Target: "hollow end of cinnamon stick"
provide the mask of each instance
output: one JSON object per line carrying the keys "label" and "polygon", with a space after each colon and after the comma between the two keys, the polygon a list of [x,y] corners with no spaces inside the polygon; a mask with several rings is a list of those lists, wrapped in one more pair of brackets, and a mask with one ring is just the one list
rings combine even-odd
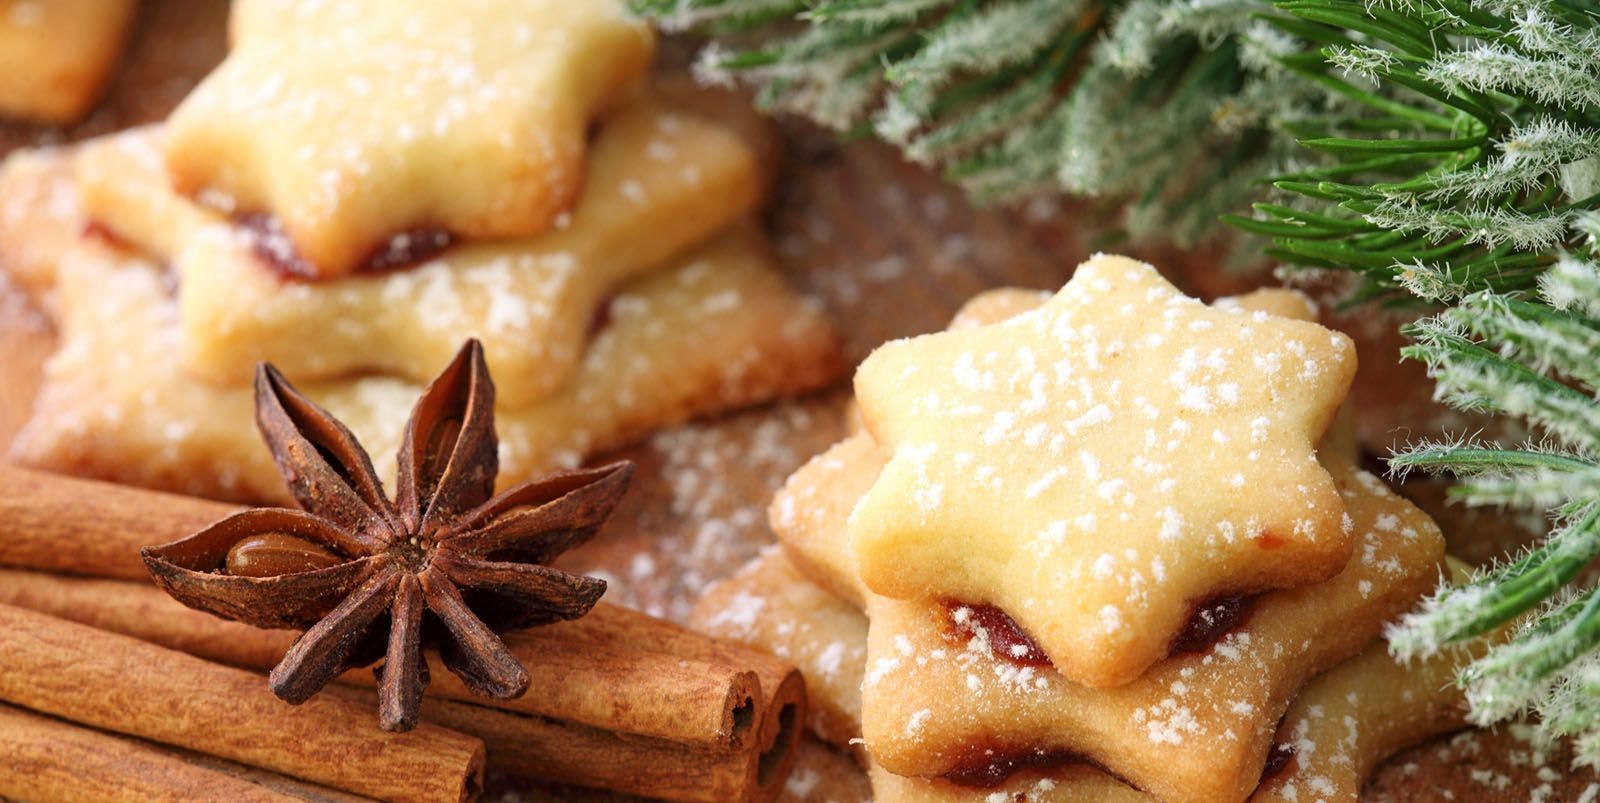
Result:
{"label": "hollow end of cinnamon stick", "polygon": [[806,693],[802,675],[794,667],[784,666],[780,673],[775,666],[763,679],[763,687],[770,683],[775,686],[770,694],[765,695],[764,716],[760,724],[752,787],[754,800],[767,801],[776,799],[782,790],[794,764],[806,706]]}
{"label": "hollow end of cinnamon stick", "polygon": [[741,791],[731,799],[765,801],[777,798],[793,766],[798,741],[809,704],[802,675],[793,665],[767,653],[729,642],[721,641],[632,610],[602,603],[581,619],[544,628],[536,638],[569,639],[592,643],[627,643],[641,649],[656,650],[685,659],[722,663],[751,669],[759,680],[760,694],[750,712],[756,742],[736,750],[730,757],[707,758],[726,772],[741,775]]}

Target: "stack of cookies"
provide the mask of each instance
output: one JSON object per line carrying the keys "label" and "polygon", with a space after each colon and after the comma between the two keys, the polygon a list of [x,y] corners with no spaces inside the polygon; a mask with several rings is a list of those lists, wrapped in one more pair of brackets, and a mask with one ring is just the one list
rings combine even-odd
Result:
{"label": "stack of cookies", "polygon": [[701,628],[767,648],[803,666],[813,701],[812,733],[853,753],[868,767],[878,801],[1354,801],[1370,768],[1398,747],[1461,724],[1465,710],[1451,686],[1452,658],[1407,668],[1390,661],[1381,638],[1385,624],[1437,584],[1444,568],[1442,535],[1427,516],[1360,468],[1348,418],[1339,412],[1356,368],[1349,338],[1315,324],[1309,302],[1290,291],[1265,291],[1208,305],[1180,294],[1149,265],[1101,255],[1082,265],[1059,294],[997,290],[971,300],[947,332],[886,344],[865,360],[854,379],[863,428],[798,470],[774,500],[769,517],[782,545],[707,596],[695,614]]}
{"label": "stack of cookies", "polygon": [[482,341],[498,387],[501,483],[514,484],[695,415],[751,404],[825,385],[841,371],[838,337],[815,305],[786,286],[752,217],[767,191],[775,148],[771,131],[738,100],[650,80],[652,33],[617,1],[485,0],[409,3],[242,0],[232,7],[229,57],[161,124],[66,147],[16,154],[0,172],[0,266],[54,321],[61,346],[47,365],[35,411],[13,448],[21,463],[229,500],[278,501],[283,488],[251,425],[252,376],[258,361],[270,361],[350,427],[374,455],[392,455],[419,389],[470,336]]}

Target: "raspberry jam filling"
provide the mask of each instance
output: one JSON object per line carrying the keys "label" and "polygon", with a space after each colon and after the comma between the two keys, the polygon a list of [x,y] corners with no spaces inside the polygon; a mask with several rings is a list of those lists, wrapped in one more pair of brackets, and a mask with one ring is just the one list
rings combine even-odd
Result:
{"label": "raspberry jam filling", "polygon": [[955,785],[981,789],[992,788],[999,785],[1016,772],[1033,769],[1057,769],[1076,764],[1093,764],[1081,755],[1070,751],[1056,750],[1029,750],[1018,752],[998,752],[993,748],[982,745],[969,745],[954,768],[941,777]]}
{"label": "raspberry jam filling", "polygon": [[1023,666],[1051,667],[1051,662],[1041,649],[1013,618],[996,606],[981,604],[969,604],[948,600],[944,603],[946,608],[945,635],[949,640],[962,641],[980,636],[986,637],[994,654],[1011,663]]}
{"label": "raspberry jam filling", "polygon": [[1169,656],[1205,652],[1226,634],[1244,623],[1252,612],[1257,595],[1229,594],[1212,598],[1196,606],[1183,628],[1178,631],[1169,646]]}
{"label": "raspberry jam filling", "polygon": [[[996,606],[946,600],[943,634],[950,641],[963,641],[979,637],[987,639],[991,652],[1001,660],[1020,666],[1051,667],[1051,663],[1040,647],[1013,618]],[[992,788],[1006,781],[1012,775],[1023,770],[1056,769],[1081,764],[1105,769],[1081,754],[1068,750],[1038,748],[1006,751],[991,744],[973,743],[964,748],[954,767],[943,775],[943,779],[956,785],[977,788]],[[1169,655],[1204,652],[1230,631],[1244,623],[1253,610],[1257,595],[1232,594],[1216,597],[1196,605],[1188,620],[1171,642]],[[1262,778],[1269,778],[1284,770],[1294,755],[1292,745],[1278,745],[1268,755]]]}
{"label": "raspberry jam filling", "polygon": [[[1001,659],[1018,666],[1053,667],[1052,663],[1040,647],[1012,617],[996,606],[945,600],[944,636],[954,642],[981,636],[987,638],[992,652]],[[1197,605],[1169,646],[1169,656],[1205,652],[1226,634],[1244,623],[1253,610],[1257,595],[1231,594],[1213,598]]]}
{"label": "raspberry jam filling", "polygon": [[1268,753],[1261,777],[1263,783],[1277,776],[1287,768],[1296,755],[1296,750],[1293,744],[1280,743],[1275,745]]}
{"label": "raspberry jam filling", "polygon": [[[451,232],[436,228],[421,228],[396,234],[366,257],[355,270],[359,274],[377,274],[413,266],[440,254],[456,242]],[[237,219],[238,224],[250,233],[253,252],[284,279],[302,280],[316,278],[319,273],[297,251],[279,222],[271,216],[257,213],[244,215]]]}

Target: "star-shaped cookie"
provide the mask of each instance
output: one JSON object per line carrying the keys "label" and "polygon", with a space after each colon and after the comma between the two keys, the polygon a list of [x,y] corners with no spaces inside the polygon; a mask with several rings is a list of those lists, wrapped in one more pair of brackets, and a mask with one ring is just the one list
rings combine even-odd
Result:
{"label": "star-shaped cookie", "polygon": [[[1000,783],[988,792],[1015,792],[1039,800],[1084,800],[1105,786],[1104,777],[1028,768],[1031,762],[1088,759],[1166,800],[1242,800],[1253,788],[1274,742],[1274,729],[1291,699],[1310,677],[1360,650],[1378,634],[1384,620],[1410,604],[1434,582],[1443,542],[1432,520],[1355,466],[1357,458],[1347,431],[1325,436],[1319,454],[1336,486],[1358,547],[1336,578],[1307,587],[1269,592],[1242,606],[1236,621],[1151,667],[1143,677],[1114,689],[1092,689],[1065,679],[999,618],[978,616],[977,609],[932,599],[899,602],[873,593],[851,574],[856,566],[845,523],[853,507],[874,485],[887,457],[866,432],[853,435],[807,464],[786,483],[769,510],[771,522],[786,550],[814,582],[865,601],[871,621],[862,713],[866,744],[883,771],[931,779],[949,776]],[[956,325],[977,327],[1026,312],[1044,301],[1038,294],[1007,291],[985,294],[965,308]],[[1217,304],[1244,314],[1263,312],[1298,318],[1311,315],[1302,297],[1269,290]],[[902,781],[884,781],[901,799],[961,800],[963,787],[940,780]]]}
{"label": "star-shaped cookie", "polygon": [[863,581],[874,592],[897,599],[940,599],[996,606],[1022,626],[1066,679],[1102,688],[1128,683],[1168,654],[1190,615],[1221,597],[1317,583],[1337,573],[1349,559],[1353,538],[1337,488],[1313,453],[1350,386],[1356,365],[1349,338],[1309,322],[1256,312],[1209,307],[1180,293],[1147,265],[1120,257],[1098,256],[1080,266],[1069,283],[1040,308],[1001,323],[888,343],[869,356],[855,375],[857,397],[866,427],[892,457],[851,518],[850,530]]}
{"label": "star-shaped cookie", "polygon": [[[1343,487],[1364,546],[1343,575],[1317,586],[1265,595],[1252,607],[1250,619],[1206,652],[1172,659],[1150,669],[1152,680],[1099,691],[1069,683],[1047,668],[1010,661],[990,633],[967,635],[952,627],[949,611],[932,604],[921,617],[911,604],[878,598],[849,576],[844,520],[883,463],[866,436],[857,433],[811,461],[784,484],[768,513],[786,553],[806,565],[807,581],[857,590],[874,609],[871,663],[857,668],[851,696],[816,703],[843,709],[866,698],[869,718],[893,711],[894,717],[868,725],[868,747],[901,769],[942,750],[958,756],[987,750],[1016,762],[1015,772],[970,773],[964,784],[937,777],[904,777],[874,765],[872,775],[877,800],[961,803],[999,799],[1059,803],[1157,800],[1092,767],[1097,762],[1172,800],[1243,800],[1266,765],[1268,781],[1252,800],[1352,800],[1371,767],[1384,756],[1461,721],[1461,694],[1447,683],[1459,658],[1445,655],[1406,670],[1395,665],[1380,642],[1300,689],[1305,679],[1375,634],[1387,615],[1408,604],[1434,578],[1441,539],[1425,516],[1353,466],[1356,456],[1343,444],[1322,447]],[[733,618],[732,600],[760,599],[759,622],[788,622],[816,607],[789,577],[781,586],[761,582],[775,556],[769,556],[707,598],[702,620]],[[815,631],[753,623],[749,629],[724,634],[782,654],[813,655],[817,647],[804,642]],[[1291,744],[1291,760],[1276,765],[1264,759]],[[826,638],[843,638],[848,629],[829,624]],[[812,696],[824,699],[833,686],[819,685]],[[1272,300],[1258,295],[1247,302],[1258,307]],[[993,786],[972,786],[974,775]],[[822,622],[840,619],[831,609]]]}
{"label": "star-shaped cookie", "polygon": [[[1099,690],[1071,682],[1025,650],[1004,625],[978,619],[973,610],[932,600],[896,601],[863,590],[870,625],[862,718],[864,738],[875,760],[892,773],[923,777],[1009,778],[989,765],[1033,752],[1086,758],[1167,801],[1241,800],[1255,785],[1274,739],[1274,730],[1290,701],[1308,679],[1361,650],[1380,633],[1383,623],[1413,603],[1435,583],[1443,538],[1428,517],[1353,465],[1351,457],[1336,450],[1323,453],[1350,515],[1359,544],[1343,573],[1321,584],[1264,594],[1245,607],[1242,619],[1212,639],[1152,666],[1141,678],[1119,687]],[[774,530],[797,564],[827,587],[850,587],[851,578],[831,575],[850,565],[836,556],[849,552],[844,518],[852,500],[866,492],[884,458],[874,461],[858,433],[816,458],[789,480],[772,509]]]}
{"label": "star-shaped cookie", "polygon": [[255,252],[247,229],[170,191],[160,168],[161,127],[141,129],[88,143],[76,157],[76,179],[89,214],[105,228],[174,267],[179,275],[181,357],[190,372],[219,385],[247,386],[256,361],[270,361],[301,381],[380,371],[424,382],[430,366],[445,365],[457,344],[471,336],[483,341],[500,397],[510,404],[529,404],[559,389],[579,362],[598,307],[619,284],[657,268],[755,209],[765,184],[756,144],[733,132],[752,113],[702,101],[706,116],[649,94],[618,109],[600,125],[590,150],[589,177],[565,225],[527,238],[457,245],[417,266],[379,274],[362,274],[315,282],[284,281]]}
{"label": "star-shaped cookie", "polygon": [[[1275,740],[1276,725],[1299,690],[1311,678],[1355,654],[1380,634],[1384,622],[1411,607],[1435,582],[1443,549],[1442,537],[1426,516],[1354,466],[1333,464],[1361,541],[1346,570],[1323,584],[1268,593],[1255,602],[1244,622],[1198,650],[1157,663],[1138,680],[1110,690],[1080,686],[1045,668],[1027,666],[1009,653],[994,627],[959,628],[960,612],[941,605],[874,598],[871,602],[867,676],[863,687],[863,731],[869,750],[885,768],[904,775],[986,777],[993,766],[1034,751],[1084,756],[1169,803],[1244,799],[1256,785]],[[973,750],[975,734],[984,742]]]}
{"label": "star-shaped cookie", "polygon": [[443,232],[462,240],[529,236],[547,228],[573,202],[583,182],[586,130],[594,117],[647,70],[654,50],[649,27],[626,12],[623,0],[423,0],[402,3],[362,0],[305,3],[286,0],[240,0],[233,9],[231,54],[173,113],[165,160],[179,191],[209,200],[232,214],[261,216],[287,236],[297,269],[321,277],[350,274],[383,250],[391,238]]}
{"label": "star-shaped cookie", "polygon": [[[251,425],[253,405],[250,387],[220,387],[193,377],[174,356],[182,348],[172,274],[140,249],[88,227],[70,180],[72,149],[30,155],[0,170],[0,270],[10,275],[13,257],[49,260],[28,265],[33,292],[47,299],[61,346],[48,362],[33,414],[13,445],[13,459],[37,467],[205,496],[255,502],[283,500],[284,486]],[[502,482],[512,483],[558,468],[696,415],[753,404],[828,384],[842,369],[838,337],[817,306],[787,287],[756,224],[737,224],[651,274],[631,280],[615,291],[573,371],[556,391],[528,405],[496,401]],[[301,388],[348,425],[378,455],[392,455],[421,384],[392,376],[366,375],[302,383]],[[10,208],[11,199],[35,199],[39,204]],[[392,477],[393,464],[380,459],[379,472]]]}

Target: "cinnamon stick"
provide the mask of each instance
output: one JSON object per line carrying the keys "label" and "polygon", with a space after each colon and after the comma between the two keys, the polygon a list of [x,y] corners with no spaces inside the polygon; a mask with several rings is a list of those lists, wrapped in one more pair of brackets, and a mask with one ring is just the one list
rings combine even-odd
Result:
{"label": "cinnamon stick", "polygon": [[0,607],[0,700],[84,724],[194,750],[360,794],[384,799],[426,801],[471,799],[480,790],[484,747],[480,740],[427,723],[405,734],[386,733],[378,729],[371,708],[330,696],[319,696],[296,708],[272,697],[261,677],[125,636],[7,605]]}
{"label": "cinnamon stick", "polygon": [[[591,726],[612,732],[655,738],[721,752],[748,752],[760,735],[754,726],[764,710],[763,685],[741,656],[711,659],[650,650],[624,639],[584,642],[561,638],[547,627],[505,636],[510,652],[530,671],[530,692],[515,699],[489,700],[474,694],[432,654],[428,656],[431,680],[427,694]],[[648,628],[667,626],[666,622],[650,619]],[[600,609],[615,610],[615,606],[597,605],[589,615]],[[357,681],[370,682],[370,673],[363,672]]]}
{"label": "cinnamon stick", "polygon": [[[491,766],[512,773],[586,787],[619,791],[651,798],[703,802],[749,801],[764,803],[777,799],[786,778],[764,774],[759,752],[708,749],[651,738],[622,735],[590,727],[464,702],[430,698],[423,700],[423,719],[483,738]],[[377,698],[373,690],[337,686],[332,693],[372,703]]]}
{"label": "cinnamon stick", "polygon": [[0,703],[0,798],[23,800],[59,800],[104,801],[135,799],[151,801],[228,800],[243,803],[274,803],[301,799],[221,772],[192,764],[148,744],[63,722]]}
{"label": "cinnamon stick", "polygon": [[[646,654],[629,640],[652,625],[630,618],[628,626],[605,639],[551,641],[540,638],[549,628],[536,629],[533,641],[522,641],[523,661],[533,678],[530,687],[547,691],[506,702],[514,710],[571,720],[611,730],[710,746],[740,747],[756,715],[755,678],[742,669],[744,658],[762,655],[697,648],[699,654],[656,648]],[[0,540],[0,565],[85,575],[148,581],[149,575],[137,553],[141,547],[176,540],[240,508],[197,499],[0,465],[0,521],[6,522],[7,537]],[[261,650],[251,655],[222,654],[176,641],[183,631],[173,628],[161,638],[142,632],[132,634],[234,665],[269,668],[293,637],[254,637],[239,625],[215,636],[234,649]],[[436,664],[430,667],[436,694],[455,698],[476,699],[453,675]],[[783,671],[762,660],[766,697],[776,696],[785,680]],[[647,700],[630,690],[670,689],[670,700]],[[128,629],[103,622],[85,622],[125,633]],[[771,731],[774,723],[763,721],[757,731]],[[686,641],[710,641],[693,633]],[[63,607],[43,608],[64,616]],[[111,605],[91,606],[105,614]]]}
{"label": "cinnamon stick", "polygon": [[189,497],[23,469],[0,463],[0,519],[6,536],[0,539],[0,564],[68,573],[146,581],[150,577],[139,555],[140,547],[174,541],[240,509],[236,506]]}
{"label": "cinnamon stick", "polygon": [[803,677],[793,665],[764,652],[715,639],[630,609],[601,604],[581,619],[512,635],[507,644],[515,651],[533,639],[566,640],[570,643],[610,643],[631,644],[641,649],[656,650],[686,659],[713,662],[726,662],[752,668],[760,682],[761,698],[757,705],[755,734],[761,769],[758,781],[764,788],[769,782],[781,785],[793,766],[796,742],[806,715],[807,697]]}
{"label": "cinnamon stick", "polygon": [[[760,687],[755,673],[731,661],[711,661],[640,649],[616,639],[581,642],[568,639],[514,638],[511,651],[530,672],[532,692],[519,698],[491,701],[473,693],[430,654],[430,695],[474,702],[581,723],[613,731],[730,750],[746,748],[743,742],[755,738],[755,714]],[[145,640],[217,662],[265,671],[277,663],[298,636],[298,632],[261,630],[187,608],[152,585],[0,569],[0,603],[10,604]],[[370,685],[376,681],[368,669],[356,669],[341,677],[347,683]],[[650,626],[666,625],[645,617]]]}
{"label": "cinnamon stick", "polygon": [[248,669],[267,670],[276,664],[300,634],[296,631],[259,629],[188,608],[147,582],[66,576],[11,569],[0,569],[0,604],[11,605],[139,639],[212,661]]}
{"label": "cinnamon stick", "polygon": [[313,803],[371,803],[372,798],[333,789],[259,768],[236,763],[202,753],[145,742],[174,756],[198,766],[209,769]]}
{"label": "cinnamon stick", "polygon": [[[760,788],[779,785],[791,766],[796,731],[806,703],[803,683],[793,666],[764,653],[724,643],[645,615],[602,603],[583,619],[508,635],[507,643],[531,673],[533,693],[511,701],[486,701],[471,694],[435,661],[429,694],[497,706],[618,736],[652,738],[697,751],[733,753],[752,758],[759,771],[750,782]],[[126,578],[138,547],[185,534],[167,531],[146,538],[143,522],[199,528],[237,508],[168,495],[0,466],[0,503],[0,515],[12,515],[21,546],[0,542],[0,564]],[[239,666],[264,669],[276,663],[296,634],[256,630],[188,610],[150,586],[58,577],[26,572],[0,574],[0,601],[44,611]],[[348,682],[372,684],[371,672],[356,669],[342,678]],[[178,499],[177,515],[151,515]],[[140,563],[137,579],[148,579]]]}
{"label": "cinnamon stick", "polygon": [[[778,724],[766,736],[753,720],[755,702],[748,704],[751,720],[740,722],[744,740],[740,749],[646,735],[528,713],[531,708],[552,707],[540,700],[545,685],[519,700],[493,700],[472,695],[458,684],[441,683],[445,670],[435,662],[429,694],[474,703],[464,708],[426,703],[423,711],[439,714],[433,721],[486,740],[491,766],[535,776],[673,800],[769,799],[781,785],[799,730],[792,724],[803,712],[783,663],[766,657],[755,661],[763,674],[779,678],[771,695],[762,686],[755,690]],[[0,601],[146,640],[223,663],[261,669],[273,666],[298,634],[255,629],[186,608],[151,585],[0,569]],[[598,646],[634,643],[634,650],[614,658],[627,663],[646,655],[649,666],[682,661],[685,667],[709,665],[704,658],[743,662],[753,658],[670,624],[620,608],[597,606],[599,624],[579,631],[556,625],[511,637],[512,652],[532,670],[548,668],[541,656],[561,655],[574,675],[550,681],[559,685],[600,685],[607,671],[573,660]],[[644,678],[644,685],[604,686],[618,708],[630,705],[670,713],[676,691]],[[348,683],[372,685],[372,672],[354,669],[340,679]],[[670,652],[647,652],[652,648],[689,653],[698,657],[680,657]],[[495,708],[519,711],[497,717]]]}

